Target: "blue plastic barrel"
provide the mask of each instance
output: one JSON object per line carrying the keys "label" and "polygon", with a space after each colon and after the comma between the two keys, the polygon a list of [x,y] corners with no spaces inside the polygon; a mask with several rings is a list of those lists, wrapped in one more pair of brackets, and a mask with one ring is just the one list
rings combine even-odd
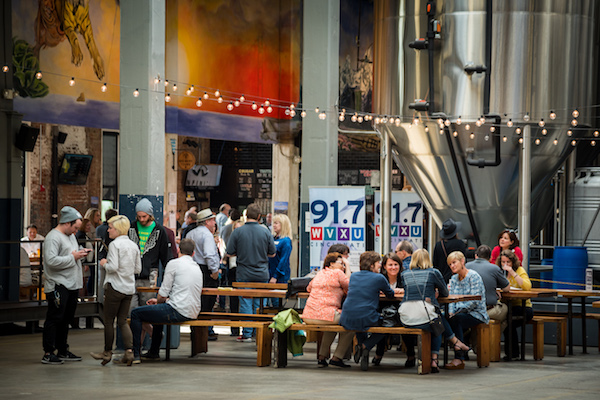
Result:
{"label": "blue plastic barrel", "polygon": [[[552,281],[553,279],[553,270],[547,270],[549,271],[544,271],[540,273],[540,279],[544,281]],[[552,282],[540,282],[540,288],[545,288],[550,289],[554,288]],[[541,265],[546,266],[552,266],[553,264],[553,259],[542,259],[541,261]]]}
{"label": "blue plastic barrel", "polygon": [[564,283],[553,283],[553,289],[577,289],[581,290],[585,289],[585,271],[588,266],[588,255],[586,247],[564,246],[555,247],[554,253],[553,278],[554,282],[569,282],[574,284]]}

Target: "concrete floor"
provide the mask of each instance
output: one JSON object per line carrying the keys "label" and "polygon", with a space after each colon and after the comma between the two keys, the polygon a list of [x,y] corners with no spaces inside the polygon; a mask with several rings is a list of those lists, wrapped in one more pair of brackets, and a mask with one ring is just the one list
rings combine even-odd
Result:
{"label": "concrete floor", "polygon": [[103,329],[71,330],[69,339],[72,352],[84,357],[83,361],[54,366],[44,365],[40,362],[42,356],[41,333],[0,337],[0,399],[34,398],[53,399],[116,399],[127,398],[228,399],[394,399],[495,399],[600,399],[600,357],[597,348],[591,348],[589,355],[581,355],[581,348],[576,348],[576,355],[559,358],[555,356],[555,347],[546,345],[544,361],[531,361],[531,348],[528,349],[529,362],[493,363],[487,368],[478,369],[475,361],[469,361],[464,371],[442,371],[438,374],[418,376],[414,369],[403,370],[404,355],[394,350],[387,353],[381,366],[362,372],[354,362],[351,369],[342,370],[332,367],[317,370],[315,358],[316,345],[312,343],[305,345],[305,355],[294,359],[290,355],[288,368],[255,367],[256,355],[253,343],[237,343],[234,337],[229,337],[227,328],[217,328],[220,340],[209,343],[209,353],[190,358],[189,335],[182,334],[180,347],[173,351],[170,362],[149,362],[127,367],[110,364],[104,367],[88,355],[90,351],[100,351],[103,346]]}

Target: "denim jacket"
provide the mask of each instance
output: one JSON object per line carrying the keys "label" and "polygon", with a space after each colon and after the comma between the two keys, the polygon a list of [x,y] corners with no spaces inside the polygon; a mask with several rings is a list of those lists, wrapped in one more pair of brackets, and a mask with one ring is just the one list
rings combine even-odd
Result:
{"label": "denim jacket", "polygon": [[447,297],[449,293],[447,286],[440,271],[434,268],[424,269],[420,269],[404,270],[401,274],[401,276],[405,292],[404,293],[403,302],[408,301],[421,300],[429,298],[436,307],[440,307],[435,295],[435,289],[438,289],[440,297]]}

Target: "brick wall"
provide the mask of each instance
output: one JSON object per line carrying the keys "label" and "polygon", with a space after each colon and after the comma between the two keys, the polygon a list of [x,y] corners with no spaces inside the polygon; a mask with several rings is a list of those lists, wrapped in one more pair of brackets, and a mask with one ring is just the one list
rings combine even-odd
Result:
{"label": "brick wall", "polygon": [[[30,209],[30,220],[26,222],[37,224],[40,234],[45,235],[52,227],[52,197],[54,192],[52,182],[52,170],[59,167],[65,153],[80,154],[88,154],[93,156],[91,168],[85,185],[73,185],[63,184],[57,185],[58,211],[65,205],[71,205],[84,214],[86,210],[92,206],[91,197],[96,196],[101,202],[102,172],[102,133],[100,129],[68,126],[57,126],[59,131],[67,133],[67,138],[64,144],[58,144],[58,166],[52,166],[52,144],[53,126],[49,124],[33,124],[42,128],[34,151],[28,155],[27,167],[30,178],[30,197],[28,201]],[[40,161],[40,148],[41,150],[41,164]]]}

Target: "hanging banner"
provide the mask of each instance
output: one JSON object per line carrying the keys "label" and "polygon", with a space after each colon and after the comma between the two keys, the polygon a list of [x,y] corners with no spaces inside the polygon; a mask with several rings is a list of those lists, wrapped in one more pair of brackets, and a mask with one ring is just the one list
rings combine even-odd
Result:
{"label": "hanging banner", "polygon": [[[394,250],[397,244],[404,240],[410,241],[415,249],[423,248],[423,204],[417,193],[408,191],[392,191],[391,198],[391,245],[390,249],[383,249],[383,251]],[[374,200],[375,216],[374,214],[375,232],[375,236],[374,245],[375,251],[382,252],[381,245],[381,195],[380,191],[376,191]]]}
{"label": "hanging banner", "polygon": [[310,270],[318,270],[322,267],[324,259],[331,245],[338,243],[346,244],[350,249],[350,255],[349,259],[352,271],[358,271],[360,254],[365,251],[365,187],[309,187],[310,239]]}

